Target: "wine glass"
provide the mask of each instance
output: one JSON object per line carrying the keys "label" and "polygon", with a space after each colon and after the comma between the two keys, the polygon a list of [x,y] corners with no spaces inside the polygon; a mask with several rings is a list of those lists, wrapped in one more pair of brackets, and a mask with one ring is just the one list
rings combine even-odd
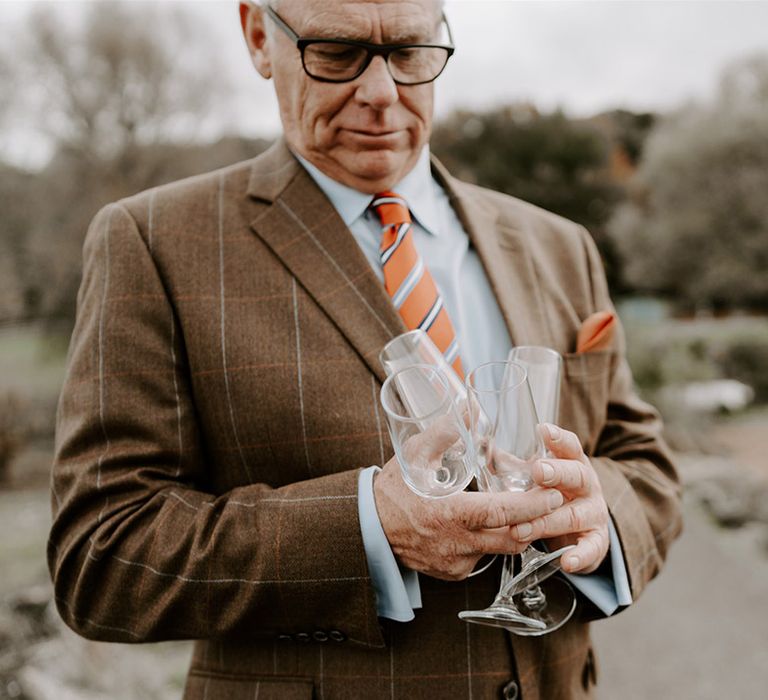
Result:
{"label": "wine glass", "polygon": [[418,495],[430,498],[440,498],[462,491],[473,478],[476,458],[469,432],[443,371],[432,365],[414,364],[397,371],[385,380],[381,390],[381,402],[386,414],[388,430],[400,465],[404,482]]}
{"label": "wine glass", "polygon": [[[464,411],[466,403],[466,390],[465,385],[426,332],[420,329],[415,329],[397,336],[386,344],[379,355],[379,359],[388,376],[399,370],[417,364],[427,364],[435,366],[440,369],[448,382],[451,393],[457,405]],[[470,573],[467,577],[473,577],[483,572],[493,564],[497,555],[485,555],[480,561],[477,568]]]}
{"label": "wine glass", "polygon": [[[467,377],[467,384],[471,435],[488,489],[492,491],[526,491],[534,486],[531,474],[532,465],[546,453],[538,431],[538,420],[525,368],[516,362],[491,362],[476,368]],[[544,555],[545,559],[529,570],[524,579],[514,576],[512,556],[504,556],[502,579],[498,593],[491,606],[483,610],[462,611],[458,616],[465,621],[501,627],[519,635],[541,635],[555,630],[570,618],[575,608],[575,593],[565,580],[549,578],[557,569],[549,565],[550,560],[559,558],[564,550]],[[542,554],[533,549],[535,558]]]}

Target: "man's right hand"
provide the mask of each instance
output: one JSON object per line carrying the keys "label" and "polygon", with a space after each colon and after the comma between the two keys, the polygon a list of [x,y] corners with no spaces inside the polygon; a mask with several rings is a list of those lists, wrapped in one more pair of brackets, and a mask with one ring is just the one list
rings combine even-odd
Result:
{"label": "man's right hand", "polygon": [[519,542],[512,534],[510,527],[547,514],[562,505],[563,497],[559,490],[536,487],[526,492],[485,493],[477,492],[461,492],[442,499],[429,499],[418,496],[405,484],[397,458],[393,457],[375,477],[373,491],[379,519],[393,552],[401,564],[408,568],[436,578],[448,580],[463,580],[471,573],[480,557],[486,554],[515,554],[521,552],[529,542]]}

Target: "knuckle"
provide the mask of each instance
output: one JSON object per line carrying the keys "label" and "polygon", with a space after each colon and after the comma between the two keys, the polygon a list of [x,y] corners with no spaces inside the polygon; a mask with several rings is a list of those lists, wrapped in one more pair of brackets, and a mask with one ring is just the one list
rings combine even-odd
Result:
{"label": "knuckle", "polygon": [[547,522],[546,518],[537,518],[530,522],[532,528],[532,532],[528,539],[532,540],[536,540],[544,537],[547,533]]}
{"label": "knuckle", "polygon": [[573,504],[568,508],[567,515],[567,525],[570,532],[579,532],[582,528],[582,520],[581,509],[578,504]]}
{"label": "knuckle", "polygon": [[489,528],[501,527],[507,524],[507,513],[503,504],[499,503],[491,503],[487,510],[485,520],[485,526]]}
{"label": "knuckle", "polygon": [[568,431],[567,438],[567,445],[570,452],[573,456],[577,458],[583,456],[583,448],[580,440],[578,436],[574,433]]}
{"label": "knuckle", "polygon": [[475,509],[462,501],[449,499],[444,499],[444,503],[441,503],[444,509],[443,513],[444,519],[448,522],[459,523],[470,526],[474,513]]}
{"label": "knuckle", "polygon": [[590,472],[586,466],[582,463],[578,463],[578,488],[583,491],[589,490],[591,485],[591,476]]}

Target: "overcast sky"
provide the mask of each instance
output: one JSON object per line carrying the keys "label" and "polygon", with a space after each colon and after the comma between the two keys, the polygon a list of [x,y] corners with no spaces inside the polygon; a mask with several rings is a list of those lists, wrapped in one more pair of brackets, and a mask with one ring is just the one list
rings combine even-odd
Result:
{"label": "overcast sky", "polygon": [[[636,110],[667,110],[691,99],[704,99],[713,92],[720,70],[731,61],[757,51],[768,52],[768,1],[634,0],[448,0],[445,8],[458,49],[437,84],[437,115],[459,106],[481,109],[503,102],[531,101],[544,110],[561,107],[571,114],[584,115],[619,106]],[[269,84],[258,78],[249,61],[241,38],[235,0],[196,2],[185,1],[183,5],[202,17],[208,30],[207,50],[220,50],[237,86],[233,120],[236,131],[251,135],[271,135],[279,128],[276,105]],[[21,19],[32,3],[28,2],[0,2],[0,30],[5,37],[14,35],[8,30]],[[56,2],[73,17],[82,12],[82,4]]]}

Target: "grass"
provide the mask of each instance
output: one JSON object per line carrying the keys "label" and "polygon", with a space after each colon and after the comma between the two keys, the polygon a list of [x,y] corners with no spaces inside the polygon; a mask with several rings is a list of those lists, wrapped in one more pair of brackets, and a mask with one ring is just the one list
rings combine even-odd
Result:
{"label": "grass", "polygon": [[46,488],[33,490],[0,492],[0,572],[0,599],[9,594],[35,584],[46,583],[48,578],[45,556],[46,541],[51,519],[49,495]]}
{"label": "grass", "polygon": [[37,325],[0,327],[0,479],[10,480],[13,484],[47,482],[54,429],[56,405],[65,374],[67,338],[60,333],[54,334]]}
{"label": "grass", "polygon": [[[709,318],[685,320],[669,318],[643,319],[627,313],[622,316],[627,333],[628,359],[641,395],[657,407],[664,417],[668,441],[679,451],[717,452],[719,440],[715,430],[724,420],[737,421],[749,419],[764,425],[768,424],[768,410],[765,403],[755,405],[730,417],[694,412],[681,403],[676,388],[690,382],[727,378],[741,379],[757,390],[759,399],[765,400],[764,380],[768,375],[763,348],[768,348],[768,317],[735,316],[721,319]],[[733,362],[734,349],[745,344],[751,349],[747,358],[753,361],[746,373],[742,362],[741,372],[731,373],[740,366]]]}
{"label": "grass", "polygon": [[695,319],[691,320],[665,319],[652,322],[629,318],[624,318],[628,344],[628,359],[641,389],[652,392],[667,385],[729,377],[724,362],[731,348],[742,343],[768,347],[768,317],[736,316],[722,319]]}
{"label": "grass", "polygon": [[50,333],[38,326],[29,325],[0,328],[0,392],[13,392],[23,399],[57,397],[65,375],[66,352],[68,340],[63,335]]}

